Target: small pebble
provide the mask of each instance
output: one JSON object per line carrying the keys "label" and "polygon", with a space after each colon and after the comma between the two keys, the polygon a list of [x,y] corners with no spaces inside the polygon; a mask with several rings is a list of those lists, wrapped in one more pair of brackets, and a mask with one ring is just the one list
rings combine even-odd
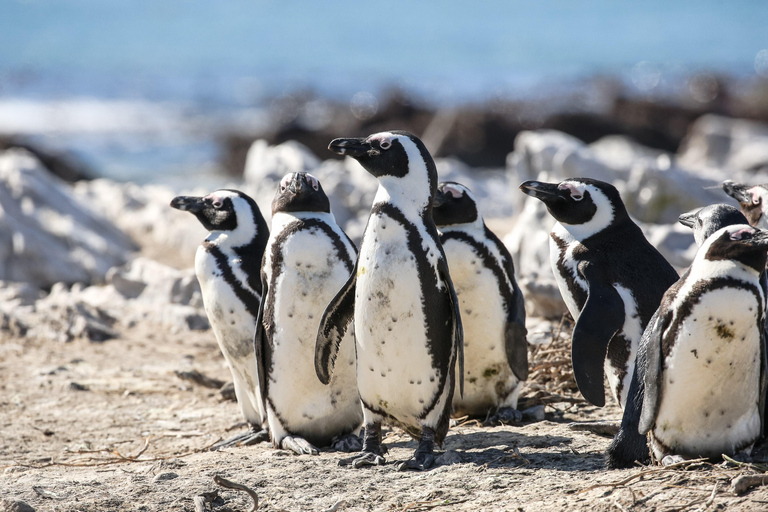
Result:
{"label": "small pebble", "polygon": [[156,475],[153,479],[153,483],[155,483],[161,481],[176,479],[179,475],[173,472],[161,472]]}

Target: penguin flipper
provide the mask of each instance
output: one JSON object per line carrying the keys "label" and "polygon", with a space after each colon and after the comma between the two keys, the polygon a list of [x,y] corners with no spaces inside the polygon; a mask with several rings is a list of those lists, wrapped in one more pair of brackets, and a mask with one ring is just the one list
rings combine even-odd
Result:
{"label": "penguin flipper", "polygon": [[464,358],[463,327],[460,312],[460,304],[451,280],[446,260],[444,257],[438,259],[438,273],[440,278],[446,286],[448,290],[450,302],[453,310],[452,321],[453,343],[457,350],[457,362],[459,366],[459,387],[460,395],[463,399],[464,383]]}
{"label": "penguin flipper", "polygon": [[638,425],[639,433],[644,435],[653,429],[660,404],[660,396],[662,384],[663,363],[662,350],[662,335],[666,325],[671,319],[671,313],[666,313],[663,319],[658,309],[648,324],[640,341],[641,350],[643,350],[645,362],[643,379],[644,387],[641,413]]}
{"label": "penguin flipper", "polygon": [[485,227],[485,235],[495,245],[501,256],[501,265],[508,281],[512,285],[515,304],[507,304],[507,316],[505,330],[505,349],[508,363],[515,376],[521,381],[526,380],[529,373],[527,343],[527,330],[525,326],[525,309],[523,295],[515,280],[515,276],[513,259],[504,245],[492,231]]}
{"label": "penguin flipper", "polygon": [[588,297],[576,323],[572,337],[572,364],[577,385],[583,396],[592,404],[601,407],[605,405],[604,378],[604,363],[609,343],[614,335],[624,325],[625,309],[621,297],[610,282],[605,282],[597,268],[584,262],[579,265],[579,270],[586,279],[588,287]]}
{"label": "penguin flipper", "polygon": [[265,303],[268,296],[268,283],[265,275],[262,271],[261,276],[261,293],[262,293],[257,315],[254,337],[254,345],[257,370],[257,380],[259,387],[260,397],[266,411],[266,378],[264,360],[267,343],[263,322]]}
{"label": "penguin flipper", "polygon": [[315,370],[320,381],[325,385],[329,384],[341,342],[354,318],[354,312],[357,269],[356,262],[347,281],[334,297],[326,308],[320,322],[315,345]]}

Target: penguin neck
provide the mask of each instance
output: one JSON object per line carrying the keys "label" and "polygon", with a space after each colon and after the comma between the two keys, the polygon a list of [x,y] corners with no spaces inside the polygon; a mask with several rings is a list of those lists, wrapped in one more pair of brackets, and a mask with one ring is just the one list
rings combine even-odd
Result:
{"label": "penguin neck", "polygon": [[476,238],[479,236],[483,237],[486,229],[482,216],[478,213],[477,218],[472,222],[466,223],[437,226],[438,230],[443,233],[454,232],[463,232],[472,235]]}
{"label": "penguin neck", "polygon": [[285,227],[294,222],[311,219],[319,220],[330,225],[335,225],[336,223],[335,219],[332,213],[324,212],[276,212],[272,218],[271,232],[273,236],[282,232]]}
{"label": "penguin neck", "polygon": [[421,191],[417,189],[412,189],[399,183],[391,183],[392,179],[381,178],[377,192],[374,199],[374,205],[383,203],[387,203],[393,205],[401,211],[405,217],[412,221],[419,218],[424,218],[428,214],[431,219],[432,197],[428,190]]}

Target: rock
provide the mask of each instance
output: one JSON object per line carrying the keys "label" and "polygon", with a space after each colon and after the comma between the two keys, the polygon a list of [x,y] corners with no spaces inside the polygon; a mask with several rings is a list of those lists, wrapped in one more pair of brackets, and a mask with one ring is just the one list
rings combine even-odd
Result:
{"label": "rock", "polygon": [[102,280],[110,267],[124,263],[137,248],[130,239],[111,223],[97,216],[75,197],[68,185],[48,172],[33,155],[21,149],[10,149],[0,154],[0,278],[11,281],[22,281],[39,288],[47,288],[58,282],[72,283],[79,282],[89,283]]}
{"label": "rock", "polygon": [[278,183],[283,176],[291,172],[310,172],[321,164],[319,160],[307,147],[296,141],[290,141],[274,146],[270,146],[265,139],[259,139],[252,144],[247,154],[243,176],[246,182],[261,183],[268,181]]}
{"label": "rock", "polygon": [[202,308],[202,297],[198,281],[193,269],[178,270],[145,257],[138,257],[119,267],[114,267],[107,273],[106,280],[122,295],[127,299],[135,299],[140,298],[142,302],[179,304]]}
{"label": "rock", "polygon": [[538,405],[526,409],[521,412],[523,416],[523,421],[543,421],[545,418],[545,405]]}
{"label": "rock", "polygon": [[[75,194],[95,211],[112,222],[130,236],[143,249],[143,253],[151,255],[155,259],[181,267],[193,267],[195,251],[208,233],[193,215],[170,208],[169,204],[172,198],[180,194],[168,187],[159,185],[138,185],[134,183],[119,183],[104,179],[76,183],[74,188]],[[213,190],[191,188],[180,192],[186,195],[206,195]]]}
{"label": "rock", "polygon": [[710,114],[700,117],[691,125],[679,151],[679,161],[682,166],[707,171],[718,176],[725,174],[722,179],[729,178],[734,180],[751,182],[749,175],[757,173],[768,173],[768,125],[750,120],[736,119]]}
{"label": "rock", "polygon": [[461,457],[456,451],[452,450],[446,450],[443,454],[437,457],[434,463],[439,466],[447,466],[457,464],[459,464],[463,462]]}
{"label": "rock", "polygon": [[159,472],[153,479],[153,483],[157,483],[157,482],[170,480],[178,478],[179,474],[172,472]]}
{"label": "rock", "polygon": [[3,499],[0,503],[0,512],[35,512],[35,509],[23,501],[10,499]]}
{"label": "rock", "polygon": [[234,388],[234,384],[232,382],[228,382],[219,389],[219,393],[222,399],[232,401],[237,401],[237,400]]}

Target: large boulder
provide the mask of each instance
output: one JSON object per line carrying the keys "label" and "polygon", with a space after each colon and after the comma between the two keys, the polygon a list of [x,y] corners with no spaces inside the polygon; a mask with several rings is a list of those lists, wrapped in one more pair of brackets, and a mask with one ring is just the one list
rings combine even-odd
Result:
{"label": "large boulder", "polygon": [[11,149],[0,153],[0,279],[27,282],[39,288],[48,288],[57,282],[73,283],[78,282],[100,282],[111,267],[124,263],[138,247],[113,224],[95,214],[88,206],[77,199],[67,184],[47,171],[33,155],[22,149]]}

